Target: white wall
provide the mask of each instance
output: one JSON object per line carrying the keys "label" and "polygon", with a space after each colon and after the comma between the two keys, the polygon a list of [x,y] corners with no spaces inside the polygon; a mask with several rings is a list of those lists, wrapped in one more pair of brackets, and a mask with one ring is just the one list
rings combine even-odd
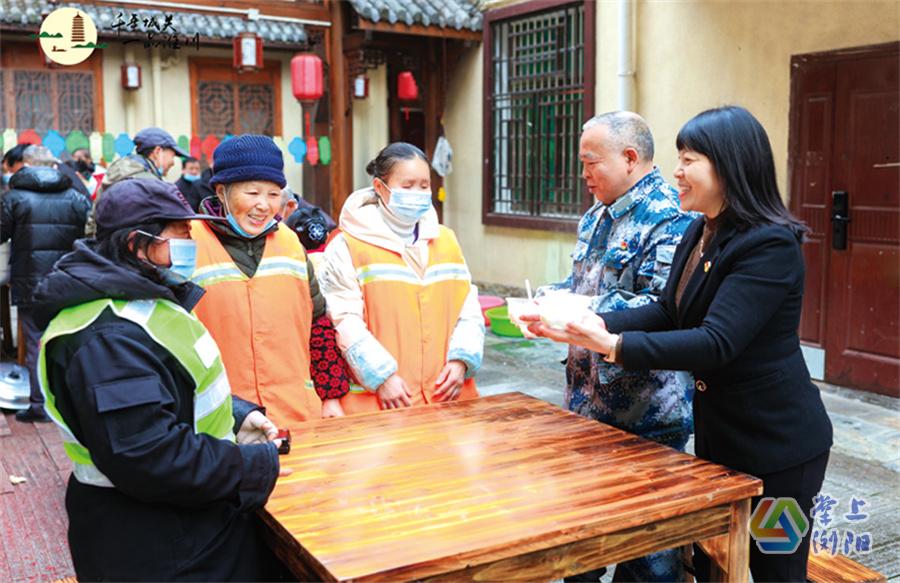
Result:
{"label": "white wall", "polygon": [[[159,126],[171,133],[177,140],[180,135],[191,136],[191,95],[189,65],[189,57],[199,57],[232,59],[231,49],[205,48],[199,51],[183,48],[178,51],[163,51],[161,58],[161,79],[154,79],[150,52],[142,47],[134,49],[135,60],[142,68],[142,88],[135,91],[127,91],[121,88],[120,77],[120,68],[125,56],[125,47],[111,42],[109,47],[103,51],[104,103],[105,130],[116,135],[124,131],[132,137],[140,129],[150,126]],[[302,109],[291,93],[290,61],[294,53],[284,51],[266,50],[263,59],[281,61],[281,84],[282,130],[285,146],[296,136],[303,136],[303,124]],[[295,162],[290,154],[285,151],[285,172],[288,182],[299,190],[302,183],[302,165]],[[163,87],[161,117],[157,120],[154,115],[153,92],[155,83],[160,83]],[[166,177],[170,181],[178,180],[181,170],[180,159]],[[129,118],[134,119],[134,127],[129,127]]]}
{"label": "white wall", "polygon": [[353,150],[352,154],[353,188],[355,190],[371,184],[371,179],[365,172],[366,165],[383,148],[389,143],[387,64],[383,64],[376,69],[368,71],[369,83],[369,96],[364,99],[352,99]]}

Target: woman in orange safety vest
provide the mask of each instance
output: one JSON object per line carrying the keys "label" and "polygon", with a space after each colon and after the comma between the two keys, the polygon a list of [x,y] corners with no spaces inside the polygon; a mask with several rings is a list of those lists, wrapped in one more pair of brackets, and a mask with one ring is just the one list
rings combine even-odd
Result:
{"label": "woman in orange safety vest", "polygon": [[429,163],[421,149],[401,141],[385,147],[366,169],[373,178],[372,186],[352,193],[344,205],[339,221],[340,233],[328,244],[320,270],[320,282],[337,335],[338,342],[356,381],[341,402],[347,414],[478,397],[473,377],[482,363],[484,326],[476,290],[453,231],[439,224],[432,202]]}
{"label": "woman in orange safety vest", "polygon": [[217,194],[200,202],[204,212],[226,218],[225,224],[193,223],[191,234],[197,245],[196,269],[191,279],[207,291],[194,310],[216,341],[234,394],[266,407],[268,416],[279,427],[290,428],[306,420],[343,415],[339,400],[349,388],[345,365],[336,345],[334,329],[326,314],[324,297],[320,294],[314,272],[296,235],[280,223],[280,213],[284,201],[282,191],[286,184],[281,151],[268,136],[241,135],[221,143],[214,152],[214,174],[209,182]]}

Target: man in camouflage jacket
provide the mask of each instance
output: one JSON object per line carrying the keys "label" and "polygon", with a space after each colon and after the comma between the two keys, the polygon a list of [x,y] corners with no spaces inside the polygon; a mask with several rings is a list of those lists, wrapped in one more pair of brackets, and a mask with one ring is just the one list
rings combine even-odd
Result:
{"label": "man in camouflage jacket", "polygon": [[[539,295],[551,289],[564,289],[593,297],[591,308],[598,313],[637,307],[657,300],[665,286],[675,248],[694,216],[680,210],[677,191],[664,181],[658,169],[653,164],[653,137],[645,121],[638,115],[628,112],[612,112],[595,117],[585,124],[580,144],[583,177],[596,202],[580,220],[578,238],[573,254],[573,271],[563,283],[540,288]],[[565,404],[569,410],[680,450],[684,449],[692,429],[691,407],[692,381],[689,373],[672,371],[626,371],[619,366],[605,362],[602,355],[576,346],[570,346],[566,366],[567,386]],[[616,566],[616,581],[664,581],[683,580],[679,552],[664,551]],[[571,578],[579,581],[596,580],[600,573],[594,572]]]}

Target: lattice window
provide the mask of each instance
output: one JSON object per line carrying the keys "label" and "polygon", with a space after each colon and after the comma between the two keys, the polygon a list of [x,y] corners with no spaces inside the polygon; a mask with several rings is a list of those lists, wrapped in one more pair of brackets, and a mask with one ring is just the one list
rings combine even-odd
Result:
{"label": "lattice window", "polygon": [[9,43],[0,54],[0,127],[11,128],[19,131],[33,129],[42,134],[54,129],[64,135],[78,129],[86,134],[96,131],[103,131],[102,97],[100,93],[102,85],[102,52],[98,51],[86,61],[76,65],[57,68],[48,68],[36,43]]}
{"label": "lattice window", "polygon": [[95,130],[95,80],[92,72],[70,72],[46,70],[12,70],[0,72],[0,95],[4,96],[4,102],[0,109],[0,119],[6,126],[19,130],[32,129],[42,133],[52,129],[58,131],[64,135],[76,128],[88,134]]}
{"label": "lattice window", "polygon": [[522,219],[533,226],[548,226],[548,221],[566,224],[576,220],[584,210],[587,197],[580,177],[581,171],[578,155],[578,143],[581,127],[591,107],[592,93],[586,86],[589,76],[585,74],[593,65],[592,55],[587,55],[585,4],[575,3],[547,11],[526,13],[490,22],[490,66],[486,73],[485,89],[491,93],[486,154],[492,166],[485,188],[485,223],[510,224],[510,220]]}
{"label": "lattice window", "polygon": [[22,129],[34,129],[42,133],[54,128],[54,111],[52,95],[52,76],[51,72],[26,71],[15,71],[13,75],[15,96],[15,127]]}
{"label": "lattice window", "polygon": [[274,93],[272,87],[265,85],[244,85],[239,88],[240,125],[243,133],[248,133],[268,135],[273,135],[274,107]]}
{"label": "lattice window", "polygon": [[249,133],[273,136],[280,135],[280,63],[267,63],[263,70],[250,73],[236,73],[229,63],[213,59],[197,58],[190,61],[192,83],[193,119],[193,132],[199,136],[214,135],[220,138],[227,134],[235,135]]}
{"label": "lattice window", "polygon": [[94,84],[93,75],[89,73],[79,73],[61,72],[57,74],[59,114],[59,126],[66,132],[76,129],[80,129],[88,135],[94,128],[94,115],[93,92]]}
{"label": "lattice window", "polygon": [[198,83],[200,126],[200,134],[204,136],[210,134],[221,136],[235,133],[234,87],[232,83],[208,81]]}

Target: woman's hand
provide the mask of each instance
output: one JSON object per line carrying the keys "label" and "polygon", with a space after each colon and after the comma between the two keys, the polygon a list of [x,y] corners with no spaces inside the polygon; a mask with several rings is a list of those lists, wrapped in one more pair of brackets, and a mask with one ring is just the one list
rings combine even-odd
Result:
{"label": "woman's hand", "polygon": [[551,339],[558,342],[562,342],[582,347],[586,349],[606,355],[613,349],[617,340],[617,335],[611,334],[607,331],[605,323],[601,317],[591,311],[586,311],[579,320],[569,323],[563,332],[549,327],[542,323],[539,318],[529,318],[530,323],[528,327],[533,334]]}
{"label": "woman's hand", "polygon": [[322,418],[328,418],[341,417],[345,416],[340,400],[341,399],[327,399],[322,402]]}
{"label": "woman's hand", "polygon": [[436,389],[432,399],[436,402],[451,401],[458,399],[465,379],[465,375],[467,368],[463,362],[458,360],[452,360],[447,363],[438,376],[436,383]]}
{"label": "woman's hand", "polygon": [[395,409],[405,407],[409,407],[412,405],[411,394],[405,382],[399,375],[395,373],[388,378],[376,391],[382,409]]}
{"label": "woman's hand", "polygon": [[238,432],[236,438],[238,444],[248,444],[263,443],[274,440],[278,434],[278,430],[274,423],[270,420],[259,410],[253,410],[244,419]]}

